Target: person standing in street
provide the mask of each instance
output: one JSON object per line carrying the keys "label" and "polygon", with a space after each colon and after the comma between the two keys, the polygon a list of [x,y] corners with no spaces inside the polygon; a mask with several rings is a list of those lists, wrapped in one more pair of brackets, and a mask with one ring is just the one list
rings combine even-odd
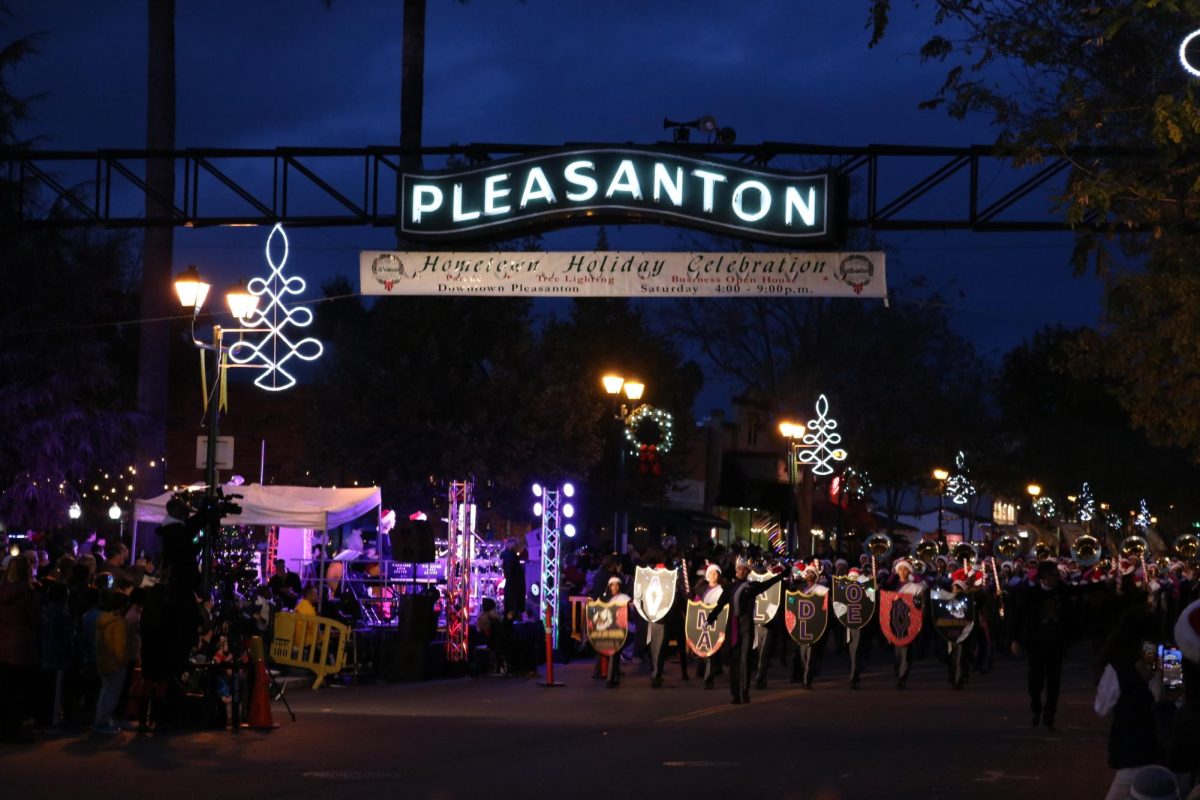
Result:
{"label": "person standing in street", "polygon": [[1033,728],[1043,724],[1047,729],[1054,730],[1061,679],[1062,666],[1068,629],[1069,597],[1060,582],[1057,564],[1052,561],[1045,561],[1038,565],[1036,582],[1022,590],[1017,596],[1016,613],[1013,623],[1013,641],[1011,647],[1014,655],[1020,655],[1023,647],[1028,660],[1028,687]]}
{"label": "person standing in street", "polygon": [[102,610],[96,621],[96,666],[100,679],[100,688],[92,732],[100,734],[115,734],[121,730],[114,725],[113,718],[129,666],[128,631],[124,616],[126,596],[112,591],[103,597]]}
{"label": "person standing in street", "polygon": [[30,562],[21,556],[10,560],[0,585],[0,740],[7,742],[30,742],[33,738],[22,730],[27,705],[37,681],[39,658],[38,638],[40,617],[40,604],[32,583]]}

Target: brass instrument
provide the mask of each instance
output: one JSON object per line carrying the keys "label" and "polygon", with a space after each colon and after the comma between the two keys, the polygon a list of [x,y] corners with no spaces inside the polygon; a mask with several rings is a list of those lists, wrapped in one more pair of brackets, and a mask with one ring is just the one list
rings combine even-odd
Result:
{"label": "brass instrument", "polygon": [[1037,561],[1043,561],[1055,556],[1055,548],[1048,544],[1039,542],[1034,547],[1034,554]]}
{"label": "brass instrument", "polygon": [[913,558],[908,559],[912,565],[914,575],[920,576],[925,574],[928,568],[925,562],[919,559]]}
{"label": "brass instrument", "polygon": [[1082,567],[1089,567],[1095,564],[1100,560],[1101,552],[1101,546],[1099,541],[1096,537],[1085,533],[1076,538],[1070,547],[1072,558]]}
{"label": "brass instrument", "polygon": [[1135,535],[1129,535],[1120,543],[1120,554],[1125,557],[1130,558],[1143,558],[1148,549],[1148,544],[1146,539],[1141,536]]}
{"label": "brass instrument", "polygon": [[886,533],[876,532],[867,537],[863,544],[864,552],[876,559],[881,561],[887,558],[893,551],[893,544],[892,540]]}
{"label": "brass instrument", "polygon": [[978,550],[973,544],[962,542],[955,545],[951,552],[953,558],[965,567],[966,565],[979,563],[979,554]]}
{"label": "brass instrument", "polygon": [[1194,534],[1186,533],[1177,537],[1174,544],[1174,549],[1177,555],[1181,558],[1188,561],[1195,560],[1200,554],[1200,538]]}
{"label": "brass instrument", "polygon": [[939,548],[937,542],[933,540],[923,540],[916,545],[916,552],[919,558],[925,562],[932,563],[939,554]]}
{"label": "brass instrument", "polygon": [[1160,573],[1168,573],[1171,565],[1171,559],[1167,556],[1160,556],[1155,563],[1158,568]]}
{"label": "brass instrument", "polygon": [[1019,537],[1013,534],[1004,534],[997,539],[993,548],[997,554],[1006,560],[1011,560],[1019,556],[1023,550]]}

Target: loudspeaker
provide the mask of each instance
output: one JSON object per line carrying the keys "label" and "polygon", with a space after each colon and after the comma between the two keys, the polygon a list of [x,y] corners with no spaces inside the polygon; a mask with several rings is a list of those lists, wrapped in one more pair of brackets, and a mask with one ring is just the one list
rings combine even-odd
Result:
{"label": "loudspeaker", "polygon": [[390,681],[420,681],[424,678],[425,645],[395,640],[383,642],[380,653],[378,670],[380,679]]}
{"label": "loudspeaker", "polygon": [[400,595],[395,606],[398,639],[423,645],[431,641],[435,636],[437,624],[434,609],[434,595],[423,592],[420,593]]}
{"label": "loudspeaker", "polygon": [[429,563],[435,561],[434,532],[429,522],[424,520],[406,520],[397,524],[390,534],[391,542],[392,560],[401,563]]}

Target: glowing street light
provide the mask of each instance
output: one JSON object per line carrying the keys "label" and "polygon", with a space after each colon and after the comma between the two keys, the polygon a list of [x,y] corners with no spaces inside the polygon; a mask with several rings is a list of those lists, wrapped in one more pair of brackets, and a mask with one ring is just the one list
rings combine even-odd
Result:
{"label": "glowing street light", "polygon": [[81,518],[82,512],[79,502],[73,502],[68,509],[68,517],[72,520],[77,520]]}
{"label": "glowing street light", "polygon": [[627,542],[628,515],[625,510],[625,457],[624,434],[630,415],[634,410],[630,405],[626,405],[626,399],[631,404],[637,403],[643,397],[646,386],[642,382],[609,372],[600,378],[605,393],[612,397],[614,401],[613,417],[616,424],[617,461],[617,504],[614,513],[613,535],[615,548],[620,552],[624,552]]}
{"label": "glowing street light", "polygon": [[112,506],[108,510],[108,515],[111,520],[116,521],[120,519],[123,511],[115,501]]}

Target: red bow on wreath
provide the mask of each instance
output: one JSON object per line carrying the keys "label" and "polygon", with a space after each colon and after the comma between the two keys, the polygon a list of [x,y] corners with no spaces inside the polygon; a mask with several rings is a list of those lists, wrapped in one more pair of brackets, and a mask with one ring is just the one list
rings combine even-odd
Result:
{"label": "red bow on wreath", "polygon": [[643,444],[639,446],[639,469],[641,473],[647,474],[662,475],[662,470],[661,463],[658,455],[657,446]]}

